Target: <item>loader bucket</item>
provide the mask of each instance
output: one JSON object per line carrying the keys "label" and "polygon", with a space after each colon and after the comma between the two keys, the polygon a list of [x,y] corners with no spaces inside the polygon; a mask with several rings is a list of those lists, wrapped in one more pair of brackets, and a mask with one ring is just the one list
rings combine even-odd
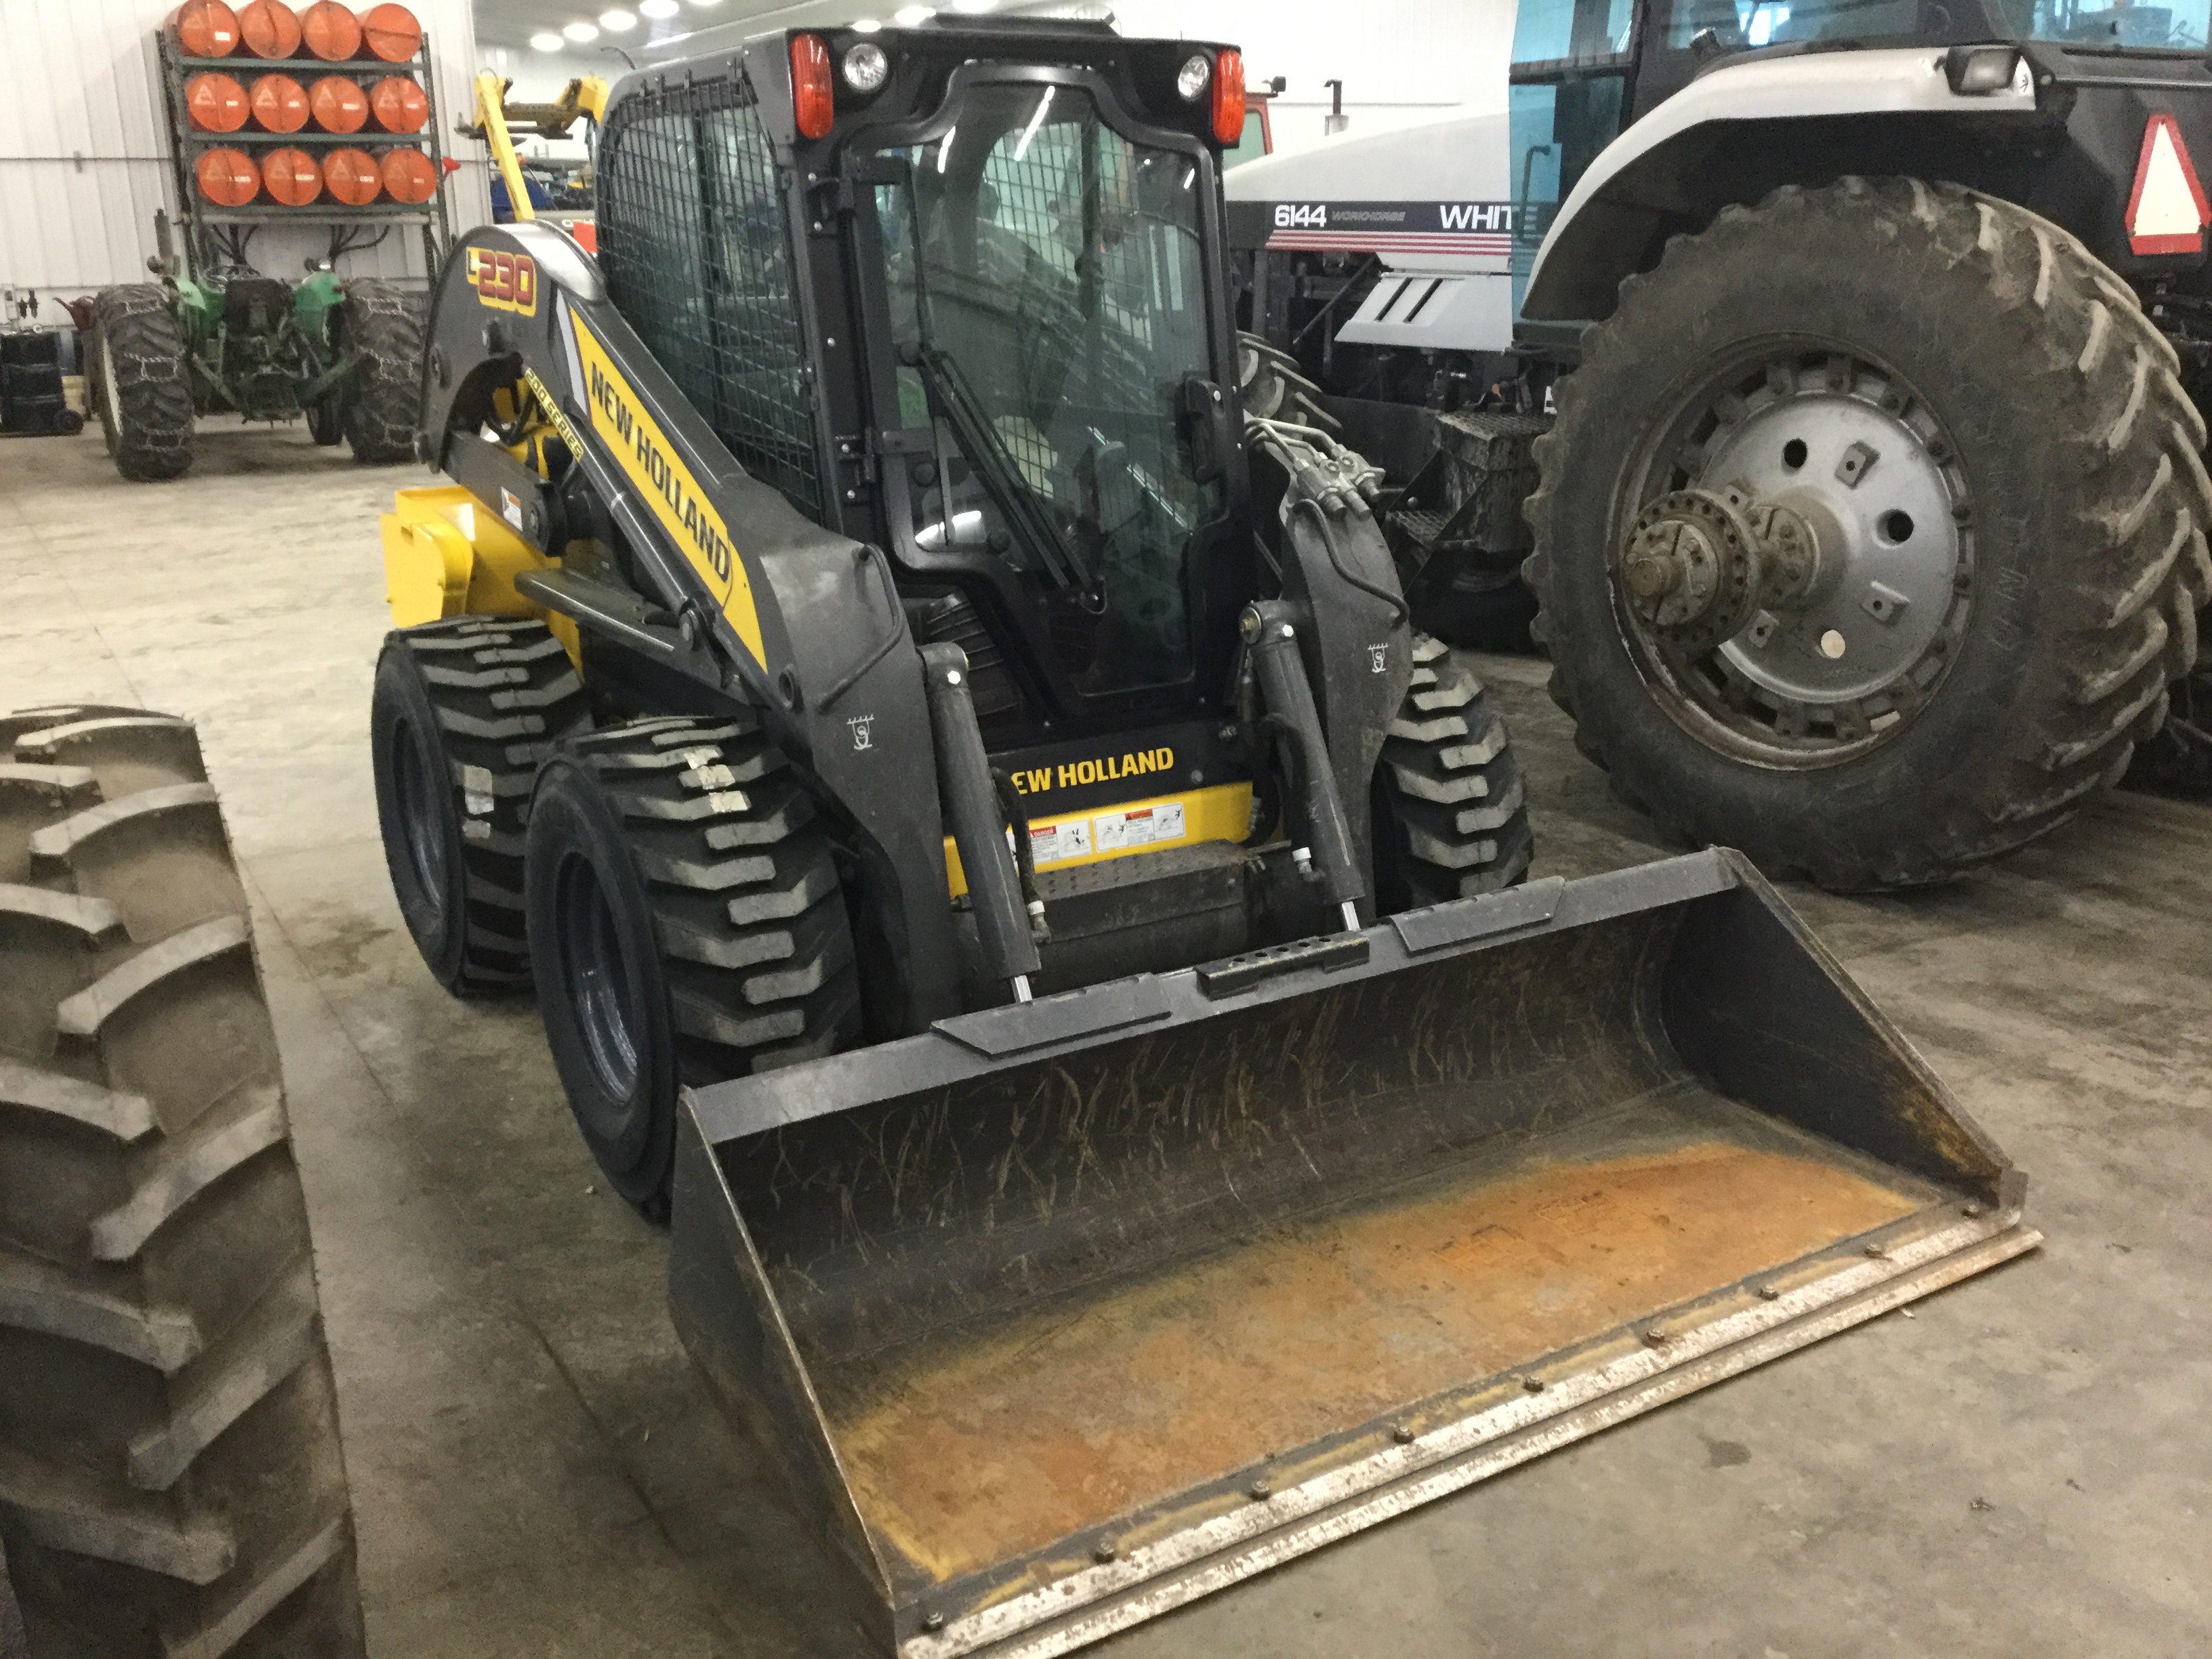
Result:
{"label": "loader bucket", "polygon": [[2019,1216],[2025,1182],[1745,860],[1719,851],[1413,912],[1366,930],[1365,960],[1266,975],[1268,962],[1212,965],[944,1021],[927,1034],[688,1095],[674,1202],[672,1300],[680,1333],[723,1407],[782,1472],[805,1521],[831,1545],[840,1594],[873,1652],[908,1659],[1061,1653],[1893,1307],[2034,1246]]}

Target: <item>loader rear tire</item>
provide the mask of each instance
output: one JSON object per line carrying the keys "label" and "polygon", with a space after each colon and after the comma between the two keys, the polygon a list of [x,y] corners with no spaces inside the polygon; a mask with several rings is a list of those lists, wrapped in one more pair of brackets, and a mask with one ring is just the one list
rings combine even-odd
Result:
{"label": "loader rear tire", "polygon": [[180,476],[191,466],[194,407],[186,344],[168,291],[160,284],[133,284],[102,290],[94,301],[94,398],[110,453],[121,476],[131,481],[163,481]]}
{"label": "loader rear tire", "polygon": [[374,774],[386,866],[403,916],[433,977],[458,996],[492,994],[527,986],[530,965],[523,935],[524,830],[535,772],[556,743],[588,725],[586,696],[562,643],[544,623],[527,619],[465,615],[390,633],[380,658],[371,710]]}
{"label": "loader rear tire", "polygon": [[339,314],[343,337],[357,365],[355,396],[344,416],[345,433],[356,461],[364,465],[394,465],[415,459],[415,435],[420,422],[427,306],[424,297],[373,280],[349,281]]}
{"label": "loader rear tire", "polygon": [[1385,914],[1499,890],[1524,879],[1534,850],[1522,775],[1504,721],[1465,659],[1431,637],[1413,635],[1413,674],[1403,707],[1389,726],[1373,785],[1377,908]]}
{"label": "loader rear tire", "polygon": [[254,960],[244,894],[189,724],[136,711],[60,708],[0,719],[0,1538],[34,1659],[171,1659],[185,1653],[242,1659],[357,1659],[364,1651],[346,1481],[301,1184],[290,1144],[276,1047]]}
{"label": "loader rear tire", "polygon": [[[1526,568],[1554,667],[1553,694],[1576,720],[1577,745],[1612,775],[1613,792],[1677,836],[1740,847],[1769,872],[1855,891],[1940,882],[2048,834],[2126,771],[2135,745],[2160,729],[2170,683],[2196,660],[2197,608],[2212,594],[2212,485],[2200,457],[2206,426],[2175,376],[2176,355],[2128,288],[2067,232],[2018,207],[1947,184],[1848,179],[1820,190],[1788,187],[1670,243],[1656,270],[1623,283],[1619,309],[1585,336],[1583,367],[1559,386],[1557,425],[1537,446],[1541,480],[1528,507],[1536,544]],[[1852,562],[1820,603],[1839,618],[1814,638],[1786,616],[1694,654],[1657,640],[1618,591],[1617,553],[1639,509],[1671,489],[1721,489],[1763,468],[1796,469],[1799,490],[1856,489],[1863,465],[1869,494],[1849,508],[1875,527],[1840,538]],[[1888,578],[1915,598],[1869,580],[1884,538],[1909,554]],[[1919,514],[1880,511],[1910,478]]]}
{"label": "loader rear tire", "polygon": [[678,1090],[825,1055],[858,1038],[861,1014],[852,932],[830,842],[782,757],[745,719],[711,721],[672,716],[595,732],[567,744],[541,771],[531,810],[526,874],[531,957],[550,1047],[583,1136],[614,1189],[655,1220],[666,1218]]}

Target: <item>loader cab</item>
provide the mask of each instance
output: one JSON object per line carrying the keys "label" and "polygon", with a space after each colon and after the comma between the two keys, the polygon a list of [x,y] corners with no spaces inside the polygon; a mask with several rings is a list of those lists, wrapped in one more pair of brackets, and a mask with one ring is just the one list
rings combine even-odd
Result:
{"label": "loader cab", "polygon": [[995,749],[1204,715],[1226,696],[1237,611],[1255,590],[1218,194],[1221,152],[1245,132],[1241,61],[1233,49],[1189,42],[1127,40],[1103,25],[943,20],[915,29],[799,31],[754,39],[726,65],[694,64],[694,85],[719,75],[745,90],[702,144],[687,109],[650,132],[618,94],[602,156],[617,200],[643,200],[641,180],[704,171],[726,222],[617,226],[633,250],[657,237],[667,253],[611,264],[612,296],[740,460],[817,521],[889,552],[917,636],[960,642],[973,661],[977,705]]}
{"label": "loader cab", "polygon": [[1190,695],[1206,621],[1200,572],[1222,554],[1229,498],[1227,469],[1207,453],[1212,408],[1223,383],[1213,362],[1210,237],[1199,182],[1206,152],[1140,131],[1084,74],[963,66],[937,112],[847,164],[866,182],[854,211],[854,269],[863,313],[868,408],[885,454],[883,531],[913,576],[951,582],[1000,628],[1028,637],[1023,702],[1038,715],[1182,701]]}

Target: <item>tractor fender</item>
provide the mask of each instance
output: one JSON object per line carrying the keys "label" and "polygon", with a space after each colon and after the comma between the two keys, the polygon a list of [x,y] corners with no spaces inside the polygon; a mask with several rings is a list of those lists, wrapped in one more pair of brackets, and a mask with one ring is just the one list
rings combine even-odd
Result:
{"label": "tractor fender", "polygon": [[1523,316],[1538,320],[1601,320],[1613,311],[1621,280],[1655,263],[1666,234],[1701,225],[1727,203],[1757,199],[1783,184],[1822,184],[1847,173],[1902,173],[1990,186],[1997,180],[1961,177],[1961,159],[2014,152],[2063,125],[2063,116],[2038,109],[2037,94],[2017,80],[1994,94],[1962,94],[1951,90],[1942,50],[1917,47],[1759,57],[1715,67],[1645,115],[1601,151],[1564,203],[1538,252],[1523,301]]}

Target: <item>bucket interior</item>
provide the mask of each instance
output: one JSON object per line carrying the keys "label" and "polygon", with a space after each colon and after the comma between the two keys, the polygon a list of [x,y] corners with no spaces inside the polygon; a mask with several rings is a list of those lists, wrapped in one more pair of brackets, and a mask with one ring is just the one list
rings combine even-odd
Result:
{"label": "bucket interior", "polygon": [[[1690,906],[1638,912],[996,1069],[719,1146],[720,1168],[811,1388],[845,1486],[900,1604],[954,1585],[968,1606],[1018,1593],[1187,1523],[1195,1510],[1251,1501],[1254,1488],[1310,1473],[1354,1437],[1488,1380],[1537,1370],[1562,1354],[1634,1340],[1639,1322],[1956,1200],[1975,1180],[1937,1151],[1900,1164],[1888,1154],[1912,1140],[1914,1072],[1817,962],[1800,998],[1761,968],[1759,944],[1802,950],[1753,895],[1703,899],[1695,964],[1674,966]],[[1798,1116],[1718,1091],[1668,1034],[1727,1032],[1741,1071],[1744,1030],[1773,1027],[1777,996],[1800,1025],[1770,1035],[1819,1109]],[[1854,1096],[1874,1089],[1889,1102],[1863,1137],[1850,1133]]]}

